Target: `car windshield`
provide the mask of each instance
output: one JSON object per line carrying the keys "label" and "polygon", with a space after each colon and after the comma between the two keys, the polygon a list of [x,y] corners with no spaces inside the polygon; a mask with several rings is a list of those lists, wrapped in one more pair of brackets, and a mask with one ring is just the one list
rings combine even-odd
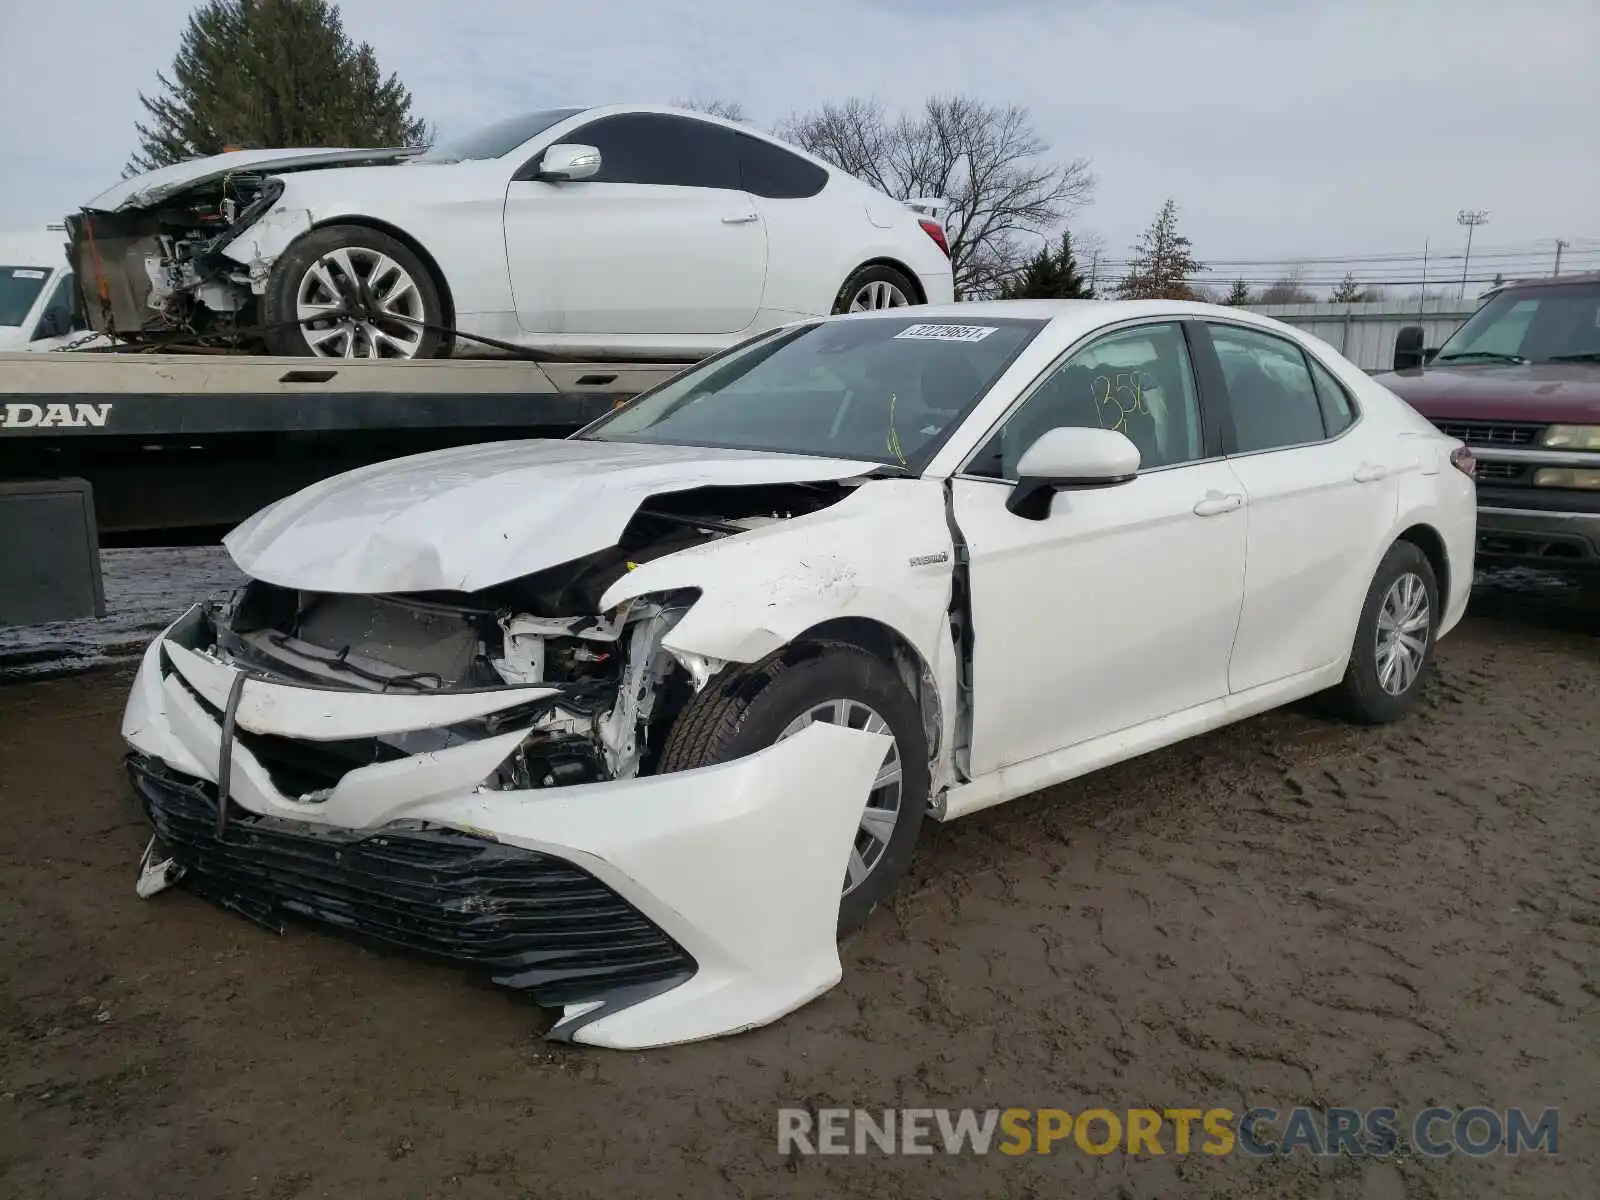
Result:
{"label": "car windshield", "polygon": [[1600,356],[1600,281],[1592,283],[1517,287],[1494,296],[1446,341],[1435,358],[1437,362],[1471,362],[1518,361],[1525,362],[1580,361]]}
{"label": "car windshield", "polygon": [[583,108],[562,108],[529,113],[505,119],[460,137],[439,142],[411,161],[445,163],[493,159],[507,154],[561,121],[583,112]]}
{"label": "car windshield", "polygon": [[965,322],[913,316],[869,316],[814,323],[784,329],[705,363],[648,392],[576,435],[580,438],[748,449],[868,460],[912,471],[919,470],[1046,322],[1006,317],[975,317]]}
{"label": "car windshield", "polygon": [[23,266],[0,266],[0,326],[15,327],[23,323],[51,274],[50,268]]}

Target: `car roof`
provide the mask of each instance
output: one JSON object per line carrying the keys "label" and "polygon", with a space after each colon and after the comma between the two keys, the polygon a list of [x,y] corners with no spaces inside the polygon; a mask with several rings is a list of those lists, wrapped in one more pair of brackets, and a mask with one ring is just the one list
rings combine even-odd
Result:
{"label": "car roof", "polygon": [[1529,277],[1506,281],[1487,290],[1480,299],[1486,299],[1505,291],[1531,287],[1544,287],[1578,285],[1592,285],[1600,282],[1600,270],[1559,275]]}
{"label": "car roof", "polygon": [[1222,319],[1305,341],[1306,332],[1279,320],[1236,307],[1188,301],[1162,300],[1031,299],[1027,300],[980,300],[841,314],[824,318],[829,321],[872,319],[913,319],[930,323],[975,324],[988,317],[1045,321],[1050,338],[1071,340],[1108,325],[1126,321],[1165,316],[1175,319]]}

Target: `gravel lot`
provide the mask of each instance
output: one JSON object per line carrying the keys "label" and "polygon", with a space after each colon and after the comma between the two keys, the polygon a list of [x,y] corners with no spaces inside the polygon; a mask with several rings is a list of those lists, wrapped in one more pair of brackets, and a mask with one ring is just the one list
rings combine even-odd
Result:
{"label": "gravel lot", "polygon": [[[1480,583],[1468,623],[1443,643],[1425,708],[1403,724],[1376,732],[1332,725],[1310,707],[1268,715],[931,833],[900,899],[846,947],[844,983],[780,1024],[728,1040],[643,1054],[551,1047],[536,1036],[549,1018],[516,996],[452,970],[374,953],[310,928],[275,937],[179,891],[143,903],[133,896],[134,867],[147,835],[120,771],[117,731],[127,667],[0,687],[0,1195],[30,1198],[366,1197],[859,1196],[1380,1198],[1600,1196],[1600,815],[1600,592],[1509,574]],[[1104,1156],[781,1159],[774,1135],[780,1105],[1287,1108],[1295,1104],[1561,1108],[1561,1154],[1471,1160]]]}

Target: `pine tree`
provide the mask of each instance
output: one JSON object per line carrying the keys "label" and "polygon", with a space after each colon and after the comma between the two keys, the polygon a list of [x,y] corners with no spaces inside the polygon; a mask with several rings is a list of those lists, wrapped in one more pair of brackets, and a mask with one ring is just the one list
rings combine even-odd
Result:
{"label": "pine tree", "polygon": [[1139,236],[1133,248],[1133,256],[1127,273],[1118,285],[1116,294],[1125,299],[1154,299],[1187,300],[1194,297],[1185,280],[1207,269],[1193,258],[1190,240],[1176,231],[1177,210],[1174,200],[1168,198],[1152,225]]}
{"label": "pine tree", "polygon": [[1340,284],[1335,287],[1330,298],[1332,302],[1341,303],[1353,303],[1362,301],[1367,298],[1351,272],[1347,272]]}
{"label": "pine tree", "polygon": [[1234,281],[1229,291],[1222,301],[1223,304],[1230,306],[1245,306],[1251,304],[1253,300],[1249,287],[1242,278]]}
{"label": "pine tree", "polygon": [[421,146],[428,142],[426,123],[410,115],[411,95],[393,73],[383,78],[370,44],[353,44],[345,32],[339,9],[325,0],[206,0],[190,17],[169,77],[157,74],[163,94],[152,98],[140,93],[140,102],[152,120],[137,125],[140,146],[124,173],[130,175],[231,148],[343,146],[362,147]]}
{"label": "pine tree", "polygon": [[1054,249],[1044,247],[1027,263],[1022,272],[1003,285],[999,293],[1000,299],[1082,299],[1093,298],[1092,290],[1088,287],[1075,256],[1069,231],[1063,231],[1059,244]]}

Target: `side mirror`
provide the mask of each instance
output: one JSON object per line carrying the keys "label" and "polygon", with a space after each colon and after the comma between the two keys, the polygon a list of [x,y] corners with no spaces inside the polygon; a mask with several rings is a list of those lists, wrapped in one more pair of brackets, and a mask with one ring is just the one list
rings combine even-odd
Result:
{"label": "side mirror", "polygon": [[1053,495],[1059,490],[1113,486],[1131,481],[1140,469],[1140,454],[1136,445],[1121,432],[1096,428],[1058,427],[1046,431],[1024,453],[1018,465],[1018,480],[1006,502],[1007,510],[1025,519],[1042,520],[1049,515]]}
{"label": "side mirror", "polygon": [[602,164],[602,157],[598,149],[592,146],[562,143],[549,147],[542,156],[536,176],[538,180],[546,182],[572,182],[590,178],[598,172]]}
{"label": "side mirror", "polygon": [[1425,351],[1425,335],[1422,325],[1410,325],[1399,329],[1396,339],[1393,358],[1393,370],[1398,371],[1419,368],[1430,358]]}

